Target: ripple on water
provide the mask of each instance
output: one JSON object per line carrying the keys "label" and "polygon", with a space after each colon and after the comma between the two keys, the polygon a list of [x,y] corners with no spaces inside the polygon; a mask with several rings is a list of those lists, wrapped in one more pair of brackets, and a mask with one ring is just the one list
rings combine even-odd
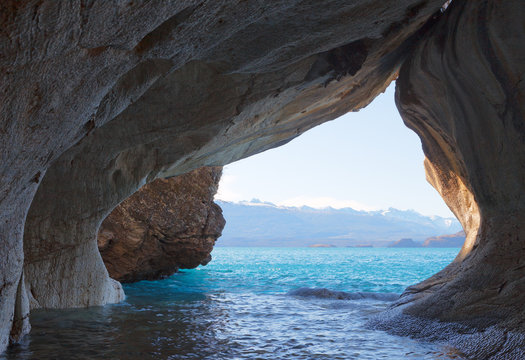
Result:
{"label": "ripple on water", "polygon": [[[407,252],[382,249],[251,249],[223,249],[214,250],[215,260],[204,268],[181,272],[166,280],[153,282],[142,282],[126,286],[127,300],[121,304],[72,310],[41,310],[31,313],[33,331],[21,345],[11,348],[1,359],[273,359],[450,359],[458,357],[444,347],[369,329],[364,324],[387,307],[390,300],[406,286],[419,280],[412,274],[417,273],[423,278],[438,270],[455,256],[455,251],[434,250],[432,262],[427,253],[412,251],[410,264],[399,257]],[[418,258],[422,258],[423,265],[416,265]],[[250,264],[249,258],[257,260]]]}

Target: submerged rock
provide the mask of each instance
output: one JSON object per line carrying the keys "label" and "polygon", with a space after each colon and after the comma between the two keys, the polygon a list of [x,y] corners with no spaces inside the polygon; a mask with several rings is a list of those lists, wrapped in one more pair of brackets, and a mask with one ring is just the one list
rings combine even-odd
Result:
{"label": "submerged rock", "polygon": [[191,268],[207,264],[211,259],[211,251],[225,224],[220,207],[213,202],[222,171],[220,167],[208,167],[195,170],[190,173],[167,179],[159,179],[145,186],[118,206],[103,222],[98,233],[98,246],[107,269],[111,277],[121,282],[158,279],[172,274],[180,268]]}

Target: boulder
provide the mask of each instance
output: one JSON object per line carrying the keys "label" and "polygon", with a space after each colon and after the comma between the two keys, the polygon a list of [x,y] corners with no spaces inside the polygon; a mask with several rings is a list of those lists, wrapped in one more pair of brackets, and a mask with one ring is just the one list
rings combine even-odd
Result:
{"label": "boulder", "polygon": [[158,179],[146,185],[115,208],[103,222],[98,233],[98,245],[102,258],[111,278],[124,282],[132,282],[142,280],[155,280],[172,274],[180,268],[194,268],[200,265],[206,265],[211,259],[211,251],[225,224],[220,207],[213,202],[222,170],[219,166],[196,169],[190,173],[167,179]]}

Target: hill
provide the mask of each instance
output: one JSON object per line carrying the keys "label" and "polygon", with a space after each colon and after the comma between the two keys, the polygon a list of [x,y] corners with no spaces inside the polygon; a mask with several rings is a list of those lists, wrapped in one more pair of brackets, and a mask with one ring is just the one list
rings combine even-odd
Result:
{"label": "hill", "polygon": [[422,247],[422,243],[416,242],[410,238],[403,238],[393,243],[389,244],[388,247],[393,248],[407,248]]}
{"label": "hill", "polygon": [[431,237],[425,240],[422,246],[425,247],[434,247],[432,248],[440,247],[444,247],[448,248],[453,247],[461,248],[465,240],[465,234],[464,230],[454,234]]}

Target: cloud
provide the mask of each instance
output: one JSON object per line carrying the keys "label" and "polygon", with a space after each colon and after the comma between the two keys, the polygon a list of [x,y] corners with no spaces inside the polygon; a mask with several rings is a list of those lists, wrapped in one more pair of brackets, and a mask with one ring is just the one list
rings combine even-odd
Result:
{"label": "cloud", "polygon": [[214,198],[215,200],[219,200],[233,202],[238,202],[244,200],[242,195],[235,191],[235,184],[237,181],[237,177],[226,173],[227,174],[223,174],[219,183],[219,187],[217,193]]}
{"label": "cloud", "polygon": [[268,201],[278,206],[285,206],[296,207],[307,206],[320,209],[330,207],[337,209],[346,208],[350,207],[356,210],[362,210],[367,211],[378,210],[379,208],[375,207],[352,200],[332,198],[333,197],[320,197],[303,195],[289,198],[283,200],[275,197],[268,199],[260,194],[246,194],[242,192],[239,182],[242,181],[242,176],[240,177],[231,174],[226,167],[219,184],[219,187],[214,199],[231,202],[236,202],[249,201],[253,198],[259,198],[263,202]]}

